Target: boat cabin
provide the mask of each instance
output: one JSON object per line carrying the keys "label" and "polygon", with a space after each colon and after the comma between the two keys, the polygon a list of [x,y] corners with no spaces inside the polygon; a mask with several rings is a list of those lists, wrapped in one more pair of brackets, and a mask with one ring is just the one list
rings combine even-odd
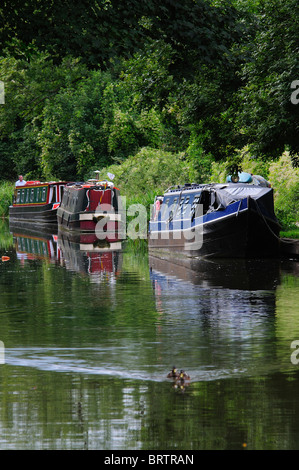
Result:
{"label": "boat cabin", "polygon": [[159,206],[160,210],[156,211],[156,203],[154,206],[153,220],[165,220],[169,222],[177,220],[188,219],[192,221],[197,217],[221,208],[221,202],[216,193],[212,185],[207,185],[187,184],[183,186],[168,190],[163,197],[157,197],[155,201],[159,199],[161,201]]}
{"label": "boat cabin", "polygon": [[57,208],[60,203],[62,199],[64,188],[66,183],[64,182],[42,183],[38,181],[31,181],[33,182],[28,182],[23,186],[16,187],[14,191],[13,206],[19,206],[38,205],[53,204],[57,203]]}

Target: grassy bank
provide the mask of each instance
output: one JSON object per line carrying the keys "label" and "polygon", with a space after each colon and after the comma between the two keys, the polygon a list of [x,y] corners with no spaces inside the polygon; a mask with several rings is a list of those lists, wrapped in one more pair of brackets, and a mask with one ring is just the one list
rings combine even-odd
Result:
{"label": "grassy bank", "polygon": [[9,211],[9,206],[11,205],[14,188],[14,183],[8,182],[4,181],[6,182],[1,182],[0,187],[0,217],[3,218],[8,217]]}
{"label": "grassy bank", "polygon": [[299,239],[299,229],[297,230],[282,231],[281,230],[280,235],[282,238]]}

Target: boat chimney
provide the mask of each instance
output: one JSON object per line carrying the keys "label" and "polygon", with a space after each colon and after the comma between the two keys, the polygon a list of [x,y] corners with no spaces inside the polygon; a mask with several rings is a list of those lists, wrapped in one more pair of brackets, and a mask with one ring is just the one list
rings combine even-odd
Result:
{"label": "boat chimney", "polygon": [[99,170],[95,170],[94,173],[96,173],[96,178],[99,182],[99,180],[100,171]]}

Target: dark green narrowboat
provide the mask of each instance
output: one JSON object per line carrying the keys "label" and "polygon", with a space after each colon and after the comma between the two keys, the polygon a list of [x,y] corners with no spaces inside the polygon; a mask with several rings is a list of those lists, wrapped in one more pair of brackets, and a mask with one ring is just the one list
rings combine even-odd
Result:
{"label": "dark green narrowboat", "polygon": [[49,228],[57,228],[57,210],[60,205],[62,199],[64,188],[67,183],[62,181],[56,182],[49,182],[31,181],[22,186],[17,186],[14,191],[13,200],[12,204],[9,209],[9,216],[10,222],[18,225],[19,226],[36,224],[48,227]]}

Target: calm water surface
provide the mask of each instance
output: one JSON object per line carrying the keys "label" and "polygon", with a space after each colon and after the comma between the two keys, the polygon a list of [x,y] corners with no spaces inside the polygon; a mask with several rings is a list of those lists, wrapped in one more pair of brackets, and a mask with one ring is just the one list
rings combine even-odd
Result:
{"label": "calm water surface", "polygon": [[[4,223],[0,231],[0,254],[10,259],[0,262],[0,340],[4,345],[4,357],[0,366],[0,449],[93,449],[116,450],[291,449],[299,449],[299,365],[291,362],[291,342],[299,339],[299,263],[293,260],[218,261],[192,263],[150,257],[146,250],[126,247],[119,251],[100,251],[72,243],[65,237],[25,233],[20,229],[11,233]],[[179,386],[165,377],[173,365],[186,370],[192,378],[189,384]]]}

